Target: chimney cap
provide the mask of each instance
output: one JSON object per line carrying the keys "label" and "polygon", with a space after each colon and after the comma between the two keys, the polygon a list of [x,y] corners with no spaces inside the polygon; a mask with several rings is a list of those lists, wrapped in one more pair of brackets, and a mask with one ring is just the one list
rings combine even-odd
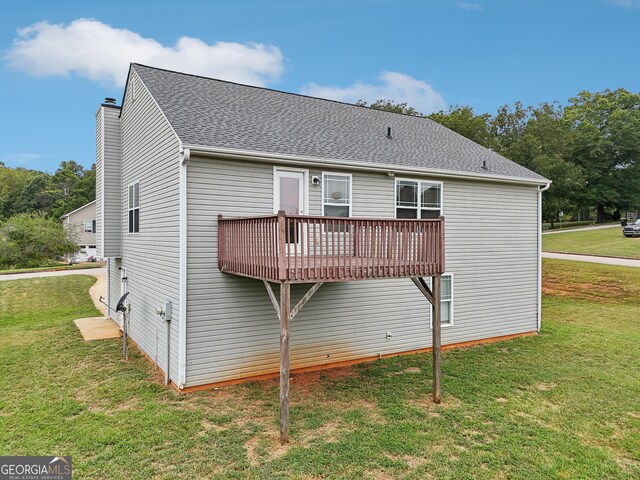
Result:
{"label": "chimney cap", "polygon": [[106,97],[104,101],[105,104],[114,105],[116,104],[116,99],[111,97]]}

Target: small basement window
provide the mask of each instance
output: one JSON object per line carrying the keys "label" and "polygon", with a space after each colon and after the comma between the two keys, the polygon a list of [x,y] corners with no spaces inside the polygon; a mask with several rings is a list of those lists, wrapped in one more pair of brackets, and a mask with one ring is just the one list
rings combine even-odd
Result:
{"label": "small basement window", "polygon": [[132,234],[139,233],[140,206],[139,197],[140,185],[138,181],[134,183],[129,185],[128,188],[128,233]]}
{"label": "small basement window", "polygon": [[431,219],[437,219],[442,213],[442,182],[401,179],[396,179],[396,218]]}
{"label": "small basement window", "polygon": [[[445,274],[447,273],[441,275],[441,326],[452,326],[454,319],[453,296],[453,274]],[[431,306],[431,319],[433,319],[433,309]],[[431,278],[428,285],[432,286]],[[433,325],[431,322],[431,329]]]}

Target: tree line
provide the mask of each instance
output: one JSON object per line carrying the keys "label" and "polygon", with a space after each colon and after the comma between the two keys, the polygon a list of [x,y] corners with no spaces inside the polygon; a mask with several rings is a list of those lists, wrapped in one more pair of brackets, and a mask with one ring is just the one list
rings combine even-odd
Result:
{"label": "tree line", "polygon": [[36,170],[23,168],[10,168],[0,161],[0,222],[17,214],[24,213],[33,213],[56,219],[67,213],[95,200],[95,165],[88,169],[74,161],[63,161],[57,170],[52,174]]}
{"label": "tree line", "polygon": [[26,168],[9,168],[0,161],[0,269],[37,267],[55,265],[59,259],[78,251],[74,232],[63,228],[60,217],[65,214],[95,200],[95,165],[88,170],[73,161],[63,161],[55,173],[51,174]]}
{"label": "tree line", "polygon": [[[521,102],[501,106],[495,114],[477,114],[470,106],[457,106],[428,115],[429,118],[553,181],[550,188],[543,196],[543,219],[547,222],[559,221],[561,215],[578,220],[590,219],[593,212],[597,222],[603,222],[610,218],[620,219],[620,212],[640,209],[640,95],[623,89],[598,92],[581,92],[564,106],[557,102],[544,102],[537,106],[524,106]],[[422,115],[411,106],[386,100],[380,100],[369,105],[362,101],[357,103],[369,107],[413,115]]]}
{"label": "tree line", "polygon": [[[611,218],[617,219],[622,211],[640,209],[640,94],[618,89],[599,92],[581,92],[564,106],[557,102],[545,102],[537,106],[525,106],[520,102],[501,106],[495,114],[477,113],[470,106],[455,106],[427,117],[482,145],[552,180],[552,185],[543,197],[543,219],[547,222],[559,221],[561,215],[578,220],[590,219],[593,213],[599,223]],[[34,213],[55,219],[95,199],[95,165],[86,169],[74,161],[63,161],[54,174],[22,168],[9,168],[0,162],[0,222],[20,213]],[[369,105],[361,100],[358,104],[389,111],[422,116],[418,111],[405,103],[380,100]]]}

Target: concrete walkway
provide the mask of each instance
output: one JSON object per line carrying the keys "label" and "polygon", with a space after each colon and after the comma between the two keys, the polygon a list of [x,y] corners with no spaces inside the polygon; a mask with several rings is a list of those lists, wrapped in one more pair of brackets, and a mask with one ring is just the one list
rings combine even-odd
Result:
{"label": "concrete walkway", "polygon": [[35,278],[70,275],[79,275],[77,274],[89,275],[98,277],[102,276],[106,276],[106,268],[101,268],[80,269],[70,270],[49,271],[41,272],[31,272],[11,274],[4,275],[0,275],[0,281],[19,280],[17,279]]}
{"label": "concrete walkway", "polygon": [[599,225],[584,227],[557,230],[543,231],[542,233],[543,235],[554,234],[570,233],[571,232],[582,231],[597,230],[611,228],[622,228],[620,222],[613,224]]}
{"label": "concrete walkway", "polygon": [[611,265],[619,266],[640,267],[640,260],[627,259],[610,257],[604,257],[584,255],[543,252],[542,255],[545,258],[587,262]]}

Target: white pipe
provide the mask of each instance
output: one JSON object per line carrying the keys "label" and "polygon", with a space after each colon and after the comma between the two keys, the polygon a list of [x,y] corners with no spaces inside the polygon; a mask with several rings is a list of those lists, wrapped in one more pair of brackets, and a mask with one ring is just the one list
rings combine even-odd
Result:
{"label": "white pipe", "polygon": [[107,309],[106,318],[111,318],[111,262],[111,258],[107,258],[107,286],[106,297]]}
{"label": "white pipe", "polygon": [[537,310],[536,314],[537,322],[537,331],[539,332],[541,328],[542,298],[542,192],[546,191],[551,186],[551,181],[543,186],[539,186],[537,194],[538,198],[537,215],[538,224],[537,245],[538,254],[537,269]]}
{"label": "white pipe", "polygon": [[184,148],[180,146],[179,181],[179,279],[179,302],[178,335],[178,387],[182,389],[186,381],[187,333],[186,335],[187,323],[187,167],[191,152],[188,148]]}
{"label": "white pipe", "polygon": [[170,373],[169,375],[170,367],[170,328],[171,322],[166,320],[165,321],[166,327],[166,331],[165,335],[166,339],[165,352],[166,359],[165,372],[165,385],[170,385]]}

